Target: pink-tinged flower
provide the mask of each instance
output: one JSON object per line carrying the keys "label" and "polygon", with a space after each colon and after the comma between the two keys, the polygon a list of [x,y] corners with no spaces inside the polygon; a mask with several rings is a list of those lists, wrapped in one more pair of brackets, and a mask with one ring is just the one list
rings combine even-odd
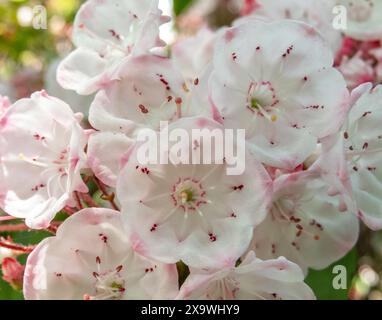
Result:
{"label": "pink-tinged flower", "polygon": [[362,52],[359,52],[351,58],[345,57],[338,68],[344,77],[347,83],[349,89],[351,90],[366,82],[373,82],[376,76],[372,65],[374,61],[362,59]]}
{"label": "pink-tinged flower", "polygon": [[[253,226],[258,224],[264,219],[267,202],[270,196],[271,181],[261,164],[249,156],[244,160],[241,155],[236,159],[238,167],[244,164],[244,172],[238,175],[229,175],[227,169],[233,165],[233,158],[227,154],[212,154],[211,164],[197,164],[191,159],[198,159],[209,145],[208,140],[201,140],[192,135],[192,129],[201,129],[213,135],[223,133],[223,128],[217,123],[206,118],[192,118],[178,120],[168,128],[170,137],[179,127],[187,131],[190,140],[186,142],[183,138],[177,144],[169,143],[169,150],[160,150],[161,159],[170,153],[168,164],[164,164],[166,160],[151,164],[143,165],[139,158],[142,146],[138,145],[127,160],[127,164],[120,173],[117,184],[117,196],[121,203],[124,221],[131,240],[143,255],[168,263],[173,263],[181,260],[192,267],[219,267],[233,264],[247,248],[251,239]],[[186,152],[184,161],[178,162],[173,157],[178,147]],[[211,152],[224,142],[220,141],[207,150]]]}
{"label": "pink-tinged flower", "polygon": [[343,31],[346,35],[358,40],[366,41],[371,40],[382,40],[382,2],[379,0],[334,0],[332,5],[338,5],[345,6],[346,10],[346,22],[347,22]]}
{"label": "pink-tinged flower", "polygon": [[315,149],[318,139],[337,132],[343,123],[348,107],[349,93],[346,88],[346,84],[341,74],[333,68],[333,56],[329,47],[314,28],[303,23],[287,20],[280,22],[266,23],[253,20],[249,20],[236,27],[224,31],[219,38],[215,49],[214,70],[210,80],[210,92],[215,114],[219,113],[226,128],[246,128],[247,141],[251,149],[261,161],[270,166],[292,170],[302,163]]}
{"label": "pink-tinged flower", "polygon": [[286,19],[304,22],[314,27],[319,30],[334,52],[338,50],[341,44],[341,32],[333,27],[333,17],[332,10],[333,8],[328,1],[322,0],[317,1],[313,0],[249,0],[245,5],[242,13],[246,15],[244,19],[253,18],[271,22],[272,21],[278,21]]}
{"label": "pink-tinged flower", "polygon": [[76,15],[72,39],[77,48],[61,64],[58,69],[58,82],[66,89],[74,90],[78,93],[87,95],[93,93],[115,78],[114,73],[122,61],[127,57],[148,53],[150,49],[163,45],[159,38],[159,26],[169,20],[162,15],[162,11],[158,9],[158,0],[91,0],[84,3]]}
{"label": "pink-tinged flower", "polygon": [[191,269],[191,273],[182,286],[177,299],[226,300],[314,300],[315,296],[311,289],[304,282],[304,276],[303,272],[298,265],[289,261],[283,257],[273,260],[268,260],[264,261],[257,258],[252,250],[238,267],[232,266],[219,270],[204,271]]}
{"label": "pink-tinged flower", "polygon": [[[268,209],[268,215],[264,222],[255,228],[251,247],[261,259],[270,259],[282,256],[296,263],[305,271],[309,268],[322,269],[341,258],[352,249],[358,238],[359,225],[354,206],[346,189],[346,174],[339,165],[333,161],[329,164],[314,164],[310,170],[281,176],[274,181],[272,201]],[[333,160],[328,156],[327,161]],[[321,172],[316,169],[320,168]]]}
{"label": "pink-tinged flower", "polygon": [[0,123],[0,191],[1,207],[10,215],[21,218],[25,218],[29,227],[38,229],[47,227],[56,214],[69,202],[73,191],[88,191],[81,178],[81,170],[85,167],[86,161],[84,150],[87,142],[87,137],[84,131],[80,126],[78,117],[72,111],[69,106],[60,100],[47,95],[45,91],[32,94],[31,98],[20,100],[11,106],[3,116]]}
{"label": "pink-tinged flower", "polygon": [[178,40],[172,47],[172,58],[176,67],[180,70],[185,78],[189,81],[194,81],[200,77],[205,71],[207,67],[212,60],[213,55],[214,43],[216,37],[215,33],[206,26],[198,31],[198,33],[194,36]]}
{"label": "pink-tinged flower", "polygon": [[352,92],[352,97],[353,105],[349,113],[346,124],[343,129],[342,136],[345,146],[346,155],[348,163],[354,196],[358,206],[359,212],[359,216],[371,229],[376,230],[382,229],[382,209],[380,204],[380,200],[382,196],[382,130],[381,126],[382,116],[382,86],[380,85],[373,89],[371,83],[360,86]]}
{"label": "pink-tinged flower", "polygon": [[33,300],[57,299],[61,300],[76,299],[93,299],[97,300],[116,299],[170,299],[175,297],[178,291],[177,273],[175,265],[167,265],[147,260],[136,253],[128,241],[122,226],[120,213],[109,209],[99,209],[94,208],[83,210],[72,216],[59,228],[56,236],[43,240],[30,255],[27,262],[24,279],[24,294],[26,299]]}
{"label": "pink-tinged flower", "polygon": [[44,87],[49,94],[62,100],[69,104],[74,112],[79,112],[83,113],[85,117],[88,117],[90,105],[94,99],[94,95],[83,96],[78,94],[74,91],[65,89],[60,86],[57,81],[57,69],[62,60],[60,59],[55,60],[48,66],[47,71],[44,76]]}
{"label": "pink-tinged flower", "polygon": [[10,106],[11,104],[9,98],[5,96],[0,95],[0,119],[1,119],[3,115],[7,110]]}
{"label": "pink-tinged flower", "polygon": [[[185,99],[185,89],[184,78],[176,69],[173,65],[170,59],[152,55],[143,55],[128,60],[120,69],[118,73],[118,80],[109,84],[97,94],[95,99],[91,106],[90,111],[89,120],[93,127],[101,131],[109,131],[123,133],[133,138],[139,129],[148,128],[159,130],[160,126],[160,121],[171,121],[177,119],[178,108],[178,104],[182,104]],[[185,116],[189,110],[182,110],[182,115]]]}
{"label": "pink-tinged flower", "polygon": [[1,264],[1,268],[3,276],[3,280],[10,284],[15,289],[19,290],[22,288],[23,284],[23,278],[25,267],[25,266],[20,264],[15,258],[11,257],[7,257],[5,258],[4,258]]}
{"label": "pink-tinged flower", "polygon": [[[148,128],[159,132],[161,121],[173,122],[180,117],[187,117],[206,114],[210,113],[207,90],[208,73],[186,87],[184,77],[177,70],[170,59],[149,55],[144,55],[128,60],[120,69],[118,75],[119,80],[112,82],[99,92],[91,106],[89,120],[93,127],[102,132],[90,138],[88,153],[91,167],[99,179],[109,186],[115,186],[116,178],[121,167],[124,163],[124,156],[140,131]],[[113,151],[105,155],[104,147],[107,143]]]}
{"label": "pink-tinged flower", "polygon": [[89,137],[87,154],[89,167],[93,170],[94,174],[105,184],[112,187],[115,187],[118,174],[124,165],[123,159],[125,154],[128,152],[130,147],[134,144],[134,140],[127,137],[123,134],[110,132],[96,132]]}

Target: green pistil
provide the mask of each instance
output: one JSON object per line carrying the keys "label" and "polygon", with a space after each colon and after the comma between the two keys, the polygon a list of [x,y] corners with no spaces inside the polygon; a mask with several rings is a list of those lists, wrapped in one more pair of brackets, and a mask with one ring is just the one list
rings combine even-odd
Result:
{"label": "green pistil", "polygon": [[259,107],[260,105],[258,101],[254,98],[252,98],[251,101],[251,108],[258,110],[260,109]]}
{"label": "green pistil", "polygon": [[111,288],[120,290],[121,289],[123,288],[123,285],[115,281],[111,284]]}
{"label": "green pistil", "polygon": [[186,203],[191,202],[194,200],[194,194],[192,190],[190,189],[186,189],[184,190],[180,193],[180,194],[182,201],[182,203]]}

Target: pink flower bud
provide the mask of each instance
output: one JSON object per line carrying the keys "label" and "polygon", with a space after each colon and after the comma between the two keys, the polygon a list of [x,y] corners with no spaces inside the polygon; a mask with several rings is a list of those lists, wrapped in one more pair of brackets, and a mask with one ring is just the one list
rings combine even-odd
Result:
{"label": "pink flower bud", "polygon": [[23,278],[25,266],[21,265],[17,260],[11,257],[8,257],[3,260],[2,264],[2,268],[3,280],[9,283],[13,288],[17,289],[21,289],[22,287],[23,282]]}

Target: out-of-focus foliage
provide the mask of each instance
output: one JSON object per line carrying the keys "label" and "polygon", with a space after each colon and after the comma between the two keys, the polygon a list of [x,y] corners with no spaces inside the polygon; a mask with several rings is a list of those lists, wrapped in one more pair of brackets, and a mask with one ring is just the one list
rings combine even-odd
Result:
{"label": "out-of-focus foliage", "polygon": [[174,0],[174,11],[176,16],[178,16],[194,2],[194,0]]}
{"label": "out-of-focus foliage", "polygon": [[[310,270],[306,282],[313,290],[316,295],[317,299],[322,300],[347,300],[349,297],[349,290],[350,290],[353,277],[355,275],[357,268],[357,253],[355,249],[354,249],[343,258],[337,262],[325,269],[320,271]],[[346,289],[335,289],[333,286],[333,281],[337,274],[333,272],[335,266],[344,266],[346,269],[346,274],[347,278]]]}
{"label": "out-of-focus foliage", "polygon": [[350,298],[356,300],[362,300],[366,299],[373,300],[382,300],[382,232],[373,232],[364,228],[359,241],[358,246],[359,257],[358,260],[358,267],[357,274],[353,277],[352,286],[350,293]]}
{"label": "out-of-focus foliage", "polygon": [[[40,242],[45,238],[52,235],[45,231],[22,231],[20,232],[2,233],[0,235],[6,237],[11,236],[13,240],[17,243],[25,245],[31,245],[36,244]],[[14,289],[6,282],[2,278],[1,267],[0,270],[0,300],[22,300],[23,296],[22,292]],[[20,263],[24,264],[26,263],[27,255],[25,254],[20,254],[17,258]]]}
{"label": "out-of-focus foliage", "polygon": [[[68,22],[72,21],[76,11],[82,2],[78,0],[0,0],[0,77],[5,78],[9,78],[14,72],[22,67],[30,67],[38,70],[42,69],[45,64],[50,61],[63,51],[69,51],[65,47],[64,41],[68,42],[67,37],[70,32],[70,26]],[[33,28],[33,21],[38,13],[37,7],[41,4],[46,10],[46,14],[47,29],[39,29]]]}

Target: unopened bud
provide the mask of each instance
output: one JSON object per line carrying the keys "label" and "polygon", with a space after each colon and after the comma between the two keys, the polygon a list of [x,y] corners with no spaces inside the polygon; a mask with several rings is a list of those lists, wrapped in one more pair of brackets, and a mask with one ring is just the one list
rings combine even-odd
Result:
{"label": "unopened bud", "polygon": [[21,290],[22,289],[25,266],[20,264],[17,260],[11,257],[6,257],[5,259],[4,257],[2,264],[2,268],[3,280],[9,283],[13,288],[17,290]]}

